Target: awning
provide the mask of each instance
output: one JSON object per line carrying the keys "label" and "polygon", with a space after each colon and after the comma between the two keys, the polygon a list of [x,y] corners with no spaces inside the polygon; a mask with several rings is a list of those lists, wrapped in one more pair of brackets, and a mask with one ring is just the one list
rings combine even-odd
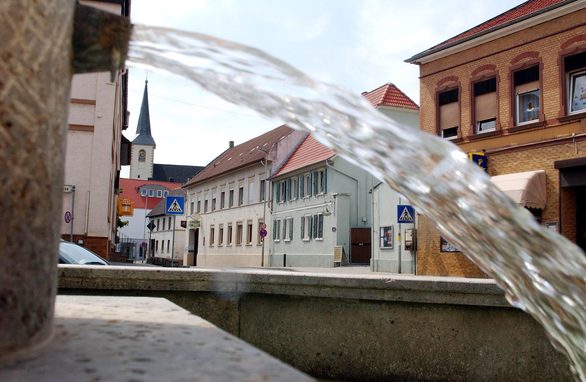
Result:
{"label": "awning", "polygon": [[500,175],[491,177],[491,181],[500,189],[505,193],[516,203],[529,208],[544,209],[546,204],[546,175],[544,170],[533,171]]}

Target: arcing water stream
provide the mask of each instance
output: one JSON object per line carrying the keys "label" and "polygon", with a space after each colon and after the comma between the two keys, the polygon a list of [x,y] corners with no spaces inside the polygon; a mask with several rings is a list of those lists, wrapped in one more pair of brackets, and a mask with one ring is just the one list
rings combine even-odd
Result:
{"label": "arcing water stream", "polygon": [[556,348],[569,356],[575,376],[586,382],[586,257],[580,249],[556,233],[542,229],[526,210],[516,205],[494,186],[487,175],[453,144],[417,130],[403,127],[374,110],[362,96],[314,80],[290,66],[256,49],[204,35],[135,25],[129,56],[129,64],[181,75],[230,102],[248,107],[268,116],[284,121],[291,127],[310,131],[323,143],[370,171],[408,199],[426,216],[437,222],[442,234],[459,247],[503,288],[511,304],[526,311],[544,326]]}

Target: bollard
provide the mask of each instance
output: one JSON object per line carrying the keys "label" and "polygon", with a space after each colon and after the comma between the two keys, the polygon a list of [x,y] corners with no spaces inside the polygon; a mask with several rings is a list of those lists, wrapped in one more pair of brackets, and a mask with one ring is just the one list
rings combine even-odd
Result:
{"label": "bollard", "polygon": [[0,293],[0,360],[6,360],[31,347],[47,340],[51,334],[56,287],[57,257],[62,201],[67,110],[72,72],[71,68],[73,15],[75,6],[75,0],[25,0],[0,2],[0,90],[0,205],[1,217],[0,250]]}

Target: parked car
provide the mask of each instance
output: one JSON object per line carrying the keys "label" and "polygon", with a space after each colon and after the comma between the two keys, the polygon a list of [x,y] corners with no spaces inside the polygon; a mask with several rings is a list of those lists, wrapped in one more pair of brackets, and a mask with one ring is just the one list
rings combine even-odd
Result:
{"label": "parked car", "polygon": [[67,264],[90,265],[110,265],[107,261],[91,251],[85,248],[73,243],[61,240],[59,247],[59,264]]}

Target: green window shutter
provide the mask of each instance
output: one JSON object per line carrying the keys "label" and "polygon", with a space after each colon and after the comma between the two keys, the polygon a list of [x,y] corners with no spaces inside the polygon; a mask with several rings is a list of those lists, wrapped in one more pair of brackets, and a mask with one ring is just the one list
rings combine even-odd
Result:
{"label": "green window shutter", "polygon": [[299,185],[299,192],[300,198],[303,198],[305,196],[304,183],[304,176],[300,174],[298,183]]}
{"label": "green window shutter", "polygon": [[291,200],[291,193],[292,195],[291,188],[291,178],[287,179],[287,200]]}
{"label": "green window shutter", "polygon": [[293,223],[294,219],[293,218],[289,218],[289,237],[292,241],[293,237]]}
{"label": "green window shutter", "polygon": [[309,219],[309,223],[308,227],[309,231],[309,237],[311,240],[314,236],[313,227],[313,216],[309,216],[308,219]]}
{"label": "green window shutter", "polygon": [[280,186],[281,188],[280,182],[278,182],[276,183],[275,192],[275,199],[278,204],[280,201]]}
{"label": "green window shutter", "polygon": [[312,174],[313,179],[312,183],[313,187],[313,194],[316,195],[318,194],[318,188],[319,176],[317,171],[314,171]]}
{"label": "green window shutter", "polygon": [[323,238],[323,222],[324,224],[323,218],[324,218],[322,214],[318,215],[319,219],[318,226],[318,236],[321,238]]}
{"label": "green window shutter", "polygon": [[327,169],[328,168],[324,169],[323,183],[323,189],[326,194],[327,192],[327,185],[328,181],[327,174]]}

